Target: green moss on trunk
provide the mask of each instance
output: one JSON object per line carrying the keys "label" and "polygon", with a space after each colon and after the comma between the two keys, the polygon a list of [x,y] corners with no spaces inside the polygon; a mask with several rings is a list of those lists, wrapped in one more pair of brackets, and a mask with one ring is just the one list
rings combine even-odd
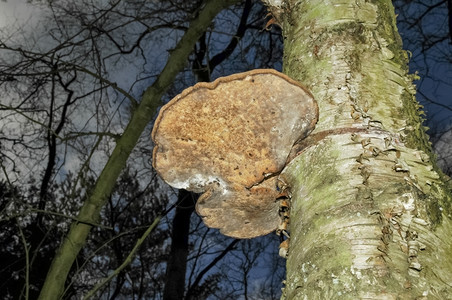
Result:
{"label": "green moss on trunk", "polygon": [[281,179],[289,185],[292,196],[290,239],[286,286],[283,299],[355,299],[364,298],[413,299],[426,296],[433,299],[445,299],[452,293],[451,286],[445,283],[452,277],[451,239],[444,235],[451,226],[450,195],[432,165],[430,145],[422,123],[420,107],[415,98],[415,89],[412,83],[413,76],[408,74],[407,57],[397,31],[394,10],[391,1],[338,0],[318,1],[288,1],[285,5],[283,31],[285,43],[284,72],[309,88],[320,105],[320,118],[309,145],[288,165],[281,175]]}

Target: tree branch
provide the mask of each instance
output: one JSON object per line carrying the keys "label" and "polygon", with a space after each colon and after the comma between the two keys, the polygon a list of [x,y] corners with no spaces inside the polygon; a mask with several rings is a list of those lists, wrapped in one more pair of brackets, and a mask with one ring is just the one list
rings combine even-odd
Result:
{"label": "tree branch", "polygon": [[217,262],[221,260],[224,256],[232,250],[233,250],[235,246],[240,240],[238,239],[234,239],[217,257],[212,260],[210,264],[203,269],[198,275],[192,285],[188,288],[187,293],[185,298],[186,300],[190,300],[192,296],[192,294],[194,290],[199,284],[203,277],[211,268],[215,266]]}
{"label": "tree branch", "polygon": [[216,1],[210,0],[206,4],[196,19],[191,22],[190,26],[173,51],[166,65],[154,84],[145,91],[141,102],[133,114],[131,119],[98,179],[91,195],[81,208],[78,218],[84,222],[73,223],[69,232],[58,250],[48,273],[39,298],[43,300],[58,299],[62,296],[66,279],[75,259],[86,242],[91,226],[85,223],[95,223],[99,218],[101,210],[112,191],[116,181],[125,165],[130,154],[146,126],[152,119],[161,103],[161,97],[165,91],[174,80],[177,74],[183,69],[195,43],[211,23],[212,19],[223,9],[237,2],[237,0]]}
{"label": "tree branch", "polygon": [[146,238],[158,224],[160,220],[160,217],[157,217],[154,221],[143,234],[140,238],[136,243],[134,247],[129,254],[122,264],[116,269],[107,277],[96,285],[93,289],[88,292],[83,299],[88,299],[95,295],[95,294],[99,289],[110,281],[116,276],[127,266],[131,263],[135,255],[139,248],[145,240]]}

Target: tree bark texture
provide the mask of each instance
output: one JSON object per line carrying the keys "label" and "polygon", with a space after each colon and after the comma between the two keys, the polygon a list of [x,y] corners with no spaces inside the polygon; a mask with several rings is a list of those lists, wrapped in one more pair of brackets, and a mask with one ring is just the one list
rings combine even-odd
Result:
{"label": "tree bark texture", "polygon": [[408,74],[407,57],[397,30],[394,9],[390,0],[366,1],[362,0],[302,1],[289,0],[283,4],[283,32],[285,44],[284,72],[309,88],[319,103],[320,115],[316,129],[308,138],[297,145],[295,157],[279,177],[288,185],[292,197],[289,256],[287,262],[287,279],[282,299],[452,299],[452,248],[451,195],[433,165],[429,142],[423,128],[411,75]]}
{"label": "tree bark texture", "polygon": [[185,279],[188,253],[190,220],[191,216],[194,211],[196,199],[194,194],[186,190],[180,189],[178,196],[178,203],[173,221],[171,243],[171,247],[166,272],[165,286],[163,296],[163,300],[175,300],[184,298],[185,284]]}

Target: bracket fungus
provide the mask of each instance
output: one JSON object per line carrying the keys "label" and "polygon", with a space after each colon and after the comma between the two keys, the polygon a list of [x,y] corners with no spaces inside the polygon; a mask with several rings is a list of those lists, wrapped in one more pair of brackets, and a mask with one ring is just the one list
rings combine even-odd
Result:
{"label": "bracket fungus", "polygon": [[164,181],[176,188],[202,193],[195,208],[208,227],[217,228],[225,235],[237,238],[250,238],[264,235],[276,229],[280,222],[279,213],[278,192],[276,188],[277,175],[284,167],[289,153],[295,142],[306,137],[314,128],[318,118],[318,107],[312,95],[301,85],[282,73],[269,69],[259,69],[220,78],[210,83],[199,83],[185,90],[161,108],[152,132],[152,138],[154,142],[153,166]]}

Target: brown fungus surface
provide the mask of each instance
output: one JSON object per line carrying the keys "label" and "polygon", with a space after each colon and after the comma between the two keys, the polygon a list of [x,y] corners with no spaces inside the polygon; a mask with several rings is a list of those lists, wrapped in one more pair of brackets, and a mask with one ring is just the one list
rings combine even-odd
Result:
{"label": "brown fungus surface", "polygon": [[155,123],[152,135],[154,142],[153,165],[164,181],[176,188],[181,188],[203,194],[198,201],[196,209],[203,219],[207,226],[220,229],[223,234],[238,238],[250,238],[266,234],[276,229],[279,223],[276,184],[276,177],[271,175],[277,174],[283,169],[288,155],[293,145],[297,140],[305,138],[313,129],[318,117],[318,107],[311,94],[299,84],[282,73],[269,69],[260,69],[220,78],[211,83],[199,83],[185,90],[162,108]]}

